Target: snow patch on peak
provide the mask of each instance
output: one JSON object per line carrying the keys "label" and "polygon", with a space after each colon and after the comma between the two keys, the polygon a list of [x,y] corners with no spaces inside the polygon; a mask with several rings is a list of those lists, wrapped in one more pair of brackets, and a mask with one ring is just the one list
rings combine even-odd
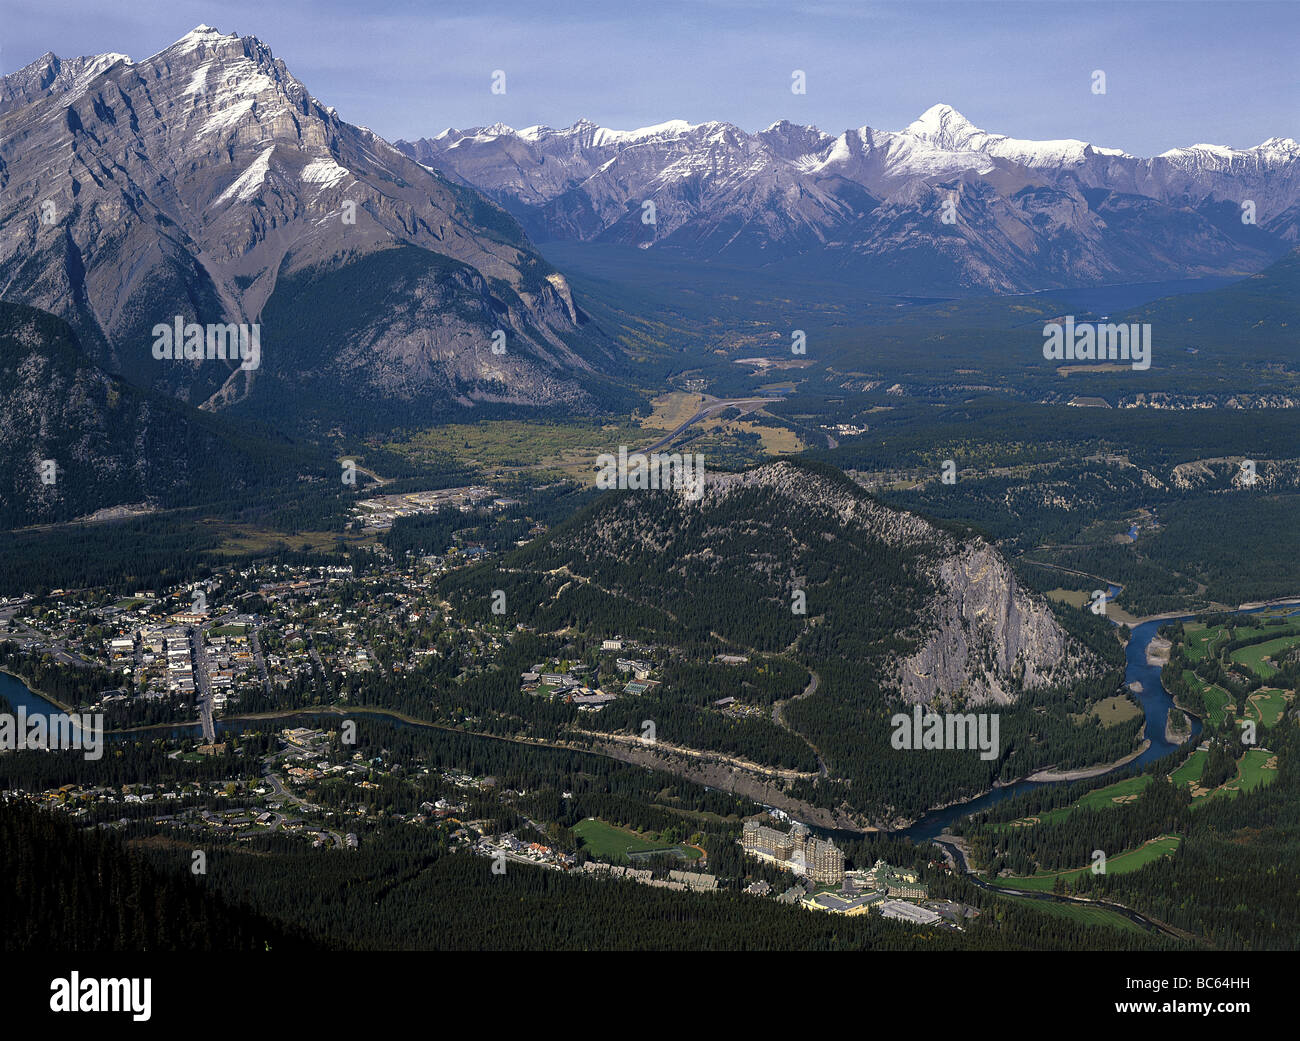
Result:
{"label": "snow patch on peak", "polygon": [[623,131],[601,128],[597,130],[593,143],[597,145],[629,143],[653,137],[679,135],[692,131],[697,127],[680,118],[628,131]]}
{"label": "snow patch on peak", "polygon": [[218,30],[208,25],[200,25],[178,40],[171,47],[178,47],[188,50],[204,43],[208,43],[229,37],[233,37],[237,34],[223,34]]}
{"label": "snow patch on peak", "polygon": [[939,125],[953,121],[970,125],[968,120],[957,110],[952,106],[946,103],[936,103],[928,108],[915,122]]}
{"label": "snow patch on peak", "polygon": [[150,58],[157,57],[163,54],[178,56],[186,55],[198,50],[206,45],[210,45],[224,39],[238,39],[237,34],[223,34],[218,30],[208,25],[200,25]]}
{"label": "snow patch on peak", "polygon": [[1200,143],[1188,147],[1171,149],[1155,157],[1183,165],[1222,169],[1237,163],[1248,163],[1285,164],[1300,158],[1300,144],[1291,139],[1274,137],[1248,149],[1236,149],[1228,146]]}
{"label": "snow patch on peak", "polygon": [[302,170],[300,176],[302,182],[319,185],[322,191],[335,186],[352,175],[350,171],[340,165],[331,157],[327,157],[312,159]]}
{"label": "snow patch on peak", "polygon": [[187,95],[194,95],[206,93],[206,83],[209,70],[212,66],[212,62],[204,62],[193,71],[190,80],[183,93]]}
{"label": "snow patch on peak", "polygon": [[1129,157],[1121,150],[1096,147],[1078,139],[1026,140],[988,132],[977,127],[949,105],[940,104],[931,107],[903,131],[902,135],[946,152],[979,152],[1030,167],[1050,167],[1083,163],[1089,153],[1112,158]]}
{"label": "snow patch on peak", "polygon": [[65,104],[70,104],[84,95],[98,76],[107,71],[120,61],[129,66],[133,64],[127,55],[111,52],[83,59],[86,64],[74,81],[71,88],[63,99]]}
{"label": "snow patch on peak", "polygon": [[276,146],[272,145],[253,161],[241,176],[214,200],[214,206],[236,199],[246,201],[257,195],[269,171],[269,162]]}
{"label": "snow patch on peak", "polygon": [[794,124],[787,120],[779,120],[754,136],[780,147],[814,150],[820,145],[834,140],[833,135],[826,134],[814,125]]}

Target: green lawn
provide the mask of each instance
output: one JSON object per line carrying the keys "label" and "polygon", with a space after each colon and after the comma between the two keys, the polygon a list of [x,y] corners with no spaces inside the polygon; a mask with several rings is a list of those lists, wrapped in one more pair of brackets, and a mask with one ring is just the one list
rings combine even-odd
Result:
{"label": "green lawn", "polygon": [[1207,721],[1214,727],[1220,726],[1224,721],[1226,714],[1226,707],[1232,700],[1228,692],[1218,685],[1209,685],[1189,670],[1184,670],[1183,677],[1193,688],[1200,691],[1206,707]]}
{"label": "green lawn", "polygon": [[1024,905],[1029,906],[1051,917],[1068,920],[1090,926],[1112,928],[1130,932],[1146,932],[1142,928],[1122,915],[1104,908],[1048,901],[1007,895],[1003,898]]}
{"label": "green lawn", "polygon": [[[1216,646],[1226,642],[1229,637],[1229,630],[1222,626],[1206,629],[1195,623],[1186,623],[1184,627],[1186,652],[1189,660],[1197,664],[1211,654]],[[1269,641],[1269,645],[1278,644],[1285,646],[1287,641],[1293,643],[1300,638],[1300,628],[1292,624],[1284,627],[1270,626],[1238,626],[1231,634],[1234,639],[1248,639],[1273,634],[1279,639]],[[1243,658],[1238,655],[1249,655],[1257,647],[1249,647],[1234,651],[1231,656],[1234,661],[1249,664],[1249,658]]]}
{"label": "green lawn", "polygon": [[1088,792],[1075,803],[1077,807],[1096,809],[1109,808],[1123,804],[1115,800],[1132,801],[1126,797],[1138,795],[1153,780],[1150,775],[1143,774],[1123,779],[1111,785]]}
{"label": "green lawn", "polygon": [[1188,659],[1194,663],[1198,663],[1204,660],[1213,645],[1218,643],[1227,636],[1223,626],[1217,626],[1209,630],[1196,623],[1186,623],[1184,629],[1186,636],[1186,649]]}
{"label": "green lawn", "polygon": [[[1067,806],[1061,807],[1036,815],[1036,819],[1021,818],[1030,826],[1034,823],[1047,823],[1062,820],[1077,808],[1084,807],[1095,809],[1113,808],[1122,805],[1141,792],[1153,780],[1150,775],[1143,774],[1126,778],[1107,786],[1088,792],[1075,802]],[[999,830],[1009,828],[1011,824],[1000,824],[991,826]]]}
{"label": "green lawn", "polygon": [[[1181,836],[1167,835],[1151,840],[1136,848],[1107,858],[1106,869],[1108,874],[1122,874],[1135,871],[1160,858],[1172,854],[1181,842]],[[1035,891],[1051,892],[1057,876],[1072,882],[1090,873],[1091,866],[1057,872],[1039,872],[1032,876],[1012,876],[989,881],[996,886]]]}
{"label": "green lawn", "polygon": [[1277,674],[1277,669],[1262,659],[1276,655],[1300,642],[1300,637],[1290,635],[1242,648],[1232,652],[1231,660],[1246,667],[1262,680],[1267,681]]}
{"label": "green lawn", "polygon": [[1264,688],[1249,697],[1246,712],[1246,718],[1255,720],[1266,727],[1274,727],[1287,707],[1289,700],[1283,690]]}
{"label": "green lawn", "polygon": [[1271,768],[1266,768],[1267,763],[1275,760],[1274,754],[1264,749],[1252,749],[1247,751],[1238,764],[1238,775],[1210,794],[1209,798],[1220,796],[1234,798],[1243,791],[1248,792],[1271,782],[1277,777],[1276,764]]}
{"label": "green lawn", "polygon": [[1293,637],[1300,634],[1300,629],[1293,625],[1286,626],[1240,626],[1235,631],[1235,638],[1240,639],[1253,638],[1272,634],[1276,636],[1289,636]]}
{"label": "green lawn", "polygon": [[1196,749],[1171,775],[1171,779],[1176,787],[1185,786],[1199,781],[1202,775],[1207,754],[1204,749]]}
{"label": "green lawn", "polygon": [[615,861],[624,861],[628,853],[637,853],[678,847],[691,859],[697,859],[700,851],[688,846],[676,846],[655,833],[641,833],[628,829],[616,827],[598,819],[589,818],[574,825],[573,833],[583,840],[585,847],[592,856]]}
{"label": "green lawn", "polygon": [[[1195,796],[1192,805],[1193,810],[1208,804],[1212,799],[1221,797],[1234,798],[1243,791],[1250,791],[1275,780],[1277,773],[1274,753],[1263,749],[1249,749],[1239,761],[1237,774],[1231,779],[1212,791]],[[1171,776],[1175,784],[1199,783],[1203,768],[1206,753],[1199,749]],[[1275,763],[1271,767],[1266,764]]]}

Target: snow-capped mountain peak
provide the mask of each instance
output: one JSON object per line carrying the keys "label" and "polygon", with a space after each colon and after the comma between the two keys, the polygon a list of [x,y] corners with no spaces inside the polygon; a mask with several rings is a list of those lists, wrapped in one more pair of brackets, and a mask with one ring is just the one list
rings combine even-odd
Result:
{"label": "snow-capped mountain peak", "polygon": [[1018,139],[988,132],[978,127],[949,105],[937,103],[902,131],[903,135],[922,141],[944,152],[979,152],[1032,168],[1082,164],[1090,155],[1120,158],[1127,156],[1122,150],[1097,147],[1078,139],[1038,140]]}
{"label": "snow-capped mountain peak", "polygon": [[239,40],[238,35],[234,33],[223,34],[216,28],[204,24],[198,26],[162,50],[158,54],[184,55],[219,42],[223,40]]}
{"label": "snow-capped mountain peak", "polygon": [[[66,60],[51,55],[0,81],[0,168],[8,174],[0,205],[0,282],[14,298],[68,318],[116,372],[215,408],[264,392],[269,381],[316,371],[319,386],[344,386],[378,397],[391,394],[443,403],[454,386],[467,404],[474,399],[585,400],[586,393],[565,366],[577,357],[559,334],[576,334],[578,318],[572,298],[509,218],[484,205],[476,194],[435,175],[363,127],[347,123],[313,97],[261,40],[201,25],[149,58],[128,66],[118,54]],[[401,273],[377,279],[387,319],[371,319],[339,335],[325,352],[283,327],[257,374],[235,367],[159,367],[147,349],[149,331],[162,315],[193,314],[200,323],[256,321],[275,295],[292,309],[323,280],[371,285],[378,270]],[[505,360],[471,349],[498,325],[511,329],[512,350]],[[59,222],[54,233],[28,218],[50,199]],[[483,141],[514,141],[514,130],[502,124],[483,132]],[[455,278],[444,278],[447,261],[455,262]]]}
{"label": "snow-capped mountain peak", "polygon": [[[1044,266],[1061,265],[1058,285],[1177,277],[1272,259],[1259,253],[1263,239],[1238,242],[1214,223],[1225,202],[1256,201],[1262,231],[1280,245],[1300,239],[1300,156],[1290,140],[1274,139],[1246,152],[1200,145],[1147,160],[1077,139],[1027,140],[982,130],[949,104],[935,104],[902,130],[885,132],[866,125],[834,135],[782,119],[753,134],[725,122],[692,123],[679,119],[622,132],[583,120],[562,131],[539,125],[523,131],[454,130],[432,139],[397,143],[405,153],[484,192],[524,219],[525,227],[540,237],[627,242],[642,248],[678,247],[692,253],[777,257],[827,249],[840,249],[855,262],[896,249],[936,250],[935,270],[961,269],[972,282],[991,288],[1042,287]],[[1203,253],[1153,250],[1144,235],[1164,236],[1173,225]],[[961,194],[966,216],[936,234],[935,215],[942,202]],[[643,202],[656,202],[657,221],[648,227],[639,219]],[[898,279],[897,270],[872,273]]]}
{"label": "snow-capped mountain peak", "polygon": [[923,139],[938,147],[950,150],[969,150],[968,143],[973,138],[988,138],[987,133],[973,124],[952,106],[940,103],[932,106],[904,129],[903,133],[911,137]]}
{"label": "snow-capped mountain peak", "polygon": [[597,133],[597,144],[639,142],[648,138],[678,136],[693,131],[697,127],[682,119],[672,119],[662,123],[626,131],[604,128],[600,128]]}

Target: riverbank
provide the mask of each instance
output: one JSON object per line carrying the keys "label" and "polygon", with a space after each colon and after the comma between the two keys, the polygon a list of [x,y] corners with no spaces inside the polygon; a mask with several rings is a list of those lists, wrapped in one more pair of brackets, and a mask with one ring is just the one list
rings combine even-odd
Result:
{"label": "riverbank", "polygon": [[1280,606],[1300,605],[1300,594],[1293,594],[1264,601],[1242,603],[1236,607],[1214,603],[1195,607],[1190,607],[1180,611],[1167,612],[1132,619],[1128,624],[1132,628],[1154,621],[1166,621],[1198,616],[1204,614],[1222,613],[1231,614],[1255,611]]}
{"label": "riverbank", "polygon": [[[333,715],[337,716],[364,715],[374,715],[395,719],[410,725],[430,727],[436,729],[465,733],[475,736],[494,737],[499,735],[480,734],[469,731],[458,731],[455,727],[416,718],[396,710],[367,706],[351,706],[346,708],[335,705],[330,705],[219,716],[215,720],[216,724],[286,719],[306,715]],[[201,723],[195,720],[159,723],[107,731],[112,734],[135,734],[159,730],[200,727]]]}
{"label": "riverbank", "polygon": [[1279,606],[1291,606],[1300,604],[1300,593],[1260,602],[1244,603],[1237,608],[1238,611],[1252,611]]}
{"label": "riverbank", "polygon": [[1059,771],[1049,768],[1035,772],[1024,779],[1033,783],[1056,782],[1068,782],[1096,777],[1120,768],[1134,761],[1147,751],[1151,744],[1150,739],[1144,739],[1140,747],[1128,755],[1112,763],[1064,771]]}
{"label": "riverbank", "polygon": [[935,843],[947,856],[954,869],[961,873],[973,873],[972,862],[972,855],[966,840],[965,836],[954,834],[945,828]]}
{"label": "riverbank", "polygon": [[36,688],[28,678],[7,668],[0,667],[0,672],[11,677],[19,682],[32,694],[52,704],[65,714],[73,714],[76,709],[63,703],[46,692]]}
{"label": "riverbank", "polygon": [[1023,784],[1061,783],[1100,776],[1129,764],[1144,754],[1152,743],[1145,738],[1137,749],[1114,762],[1059,772],[1050,766],[1023,776],[1006,781],[996,779],[991,786],[974,796],[962,796],[943,804],[927,808],[921,816],[915,819],[903,819],[894,821],[878,830],[887,833],[901,833],[909,831],[925,817],[980,800],[1006,789],[1014,788]]}

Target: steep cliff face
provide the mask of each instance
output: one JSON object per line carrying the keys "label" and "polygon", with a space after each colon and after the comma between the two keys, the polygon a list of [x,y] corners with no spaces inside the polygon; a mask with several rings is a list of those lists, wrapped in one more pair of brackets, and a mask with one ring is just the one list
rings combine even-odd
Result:
{"label": "steep cliff face", "polygon": [[1169,484],[1172,488],[1182,491],[1200,490],[1237,491],[1248,489],[1261,493],[1272,492],[1300,487],[1300,463],[1294,460],[1254,459],[1249,461],[1243,457],[1203,459],[1176,465],[1171,469]]}
{"label": "steep cliff face", "polygon": [[991,547],[979,540],[956,549],[936,564],[938,595],[926,609],[924,624],[932,630],[918,651],[899,663],[899,682],[902,695],[907,702],[981,704],[1014,702],[1020,690],[1066,683],[1088,674],[1091,664],[1087,655],[1078,651],[1044,602],[1021,589],[1005,560]]}
{"label": "steep cliff face", "polygon": [[774,464],[739,475],[719,475],[708,482],[702,510],[743,488],[771,488],[797,508],[842,528],[847,535],[879,540],[897,552],[911,554],[929,592],[910,624],[898,631],[918,644],[916,652],[902,657],[883,679],[909,703],[973,705],[1014,702],[1019,691],[1067,683],[1089,674],[1098,663],[1059,626],[1045,601],[1020,587],[1004,557],[980,538],[963,542],[914,514],[893,510],[844,486],[816,479],[790,464]]}

